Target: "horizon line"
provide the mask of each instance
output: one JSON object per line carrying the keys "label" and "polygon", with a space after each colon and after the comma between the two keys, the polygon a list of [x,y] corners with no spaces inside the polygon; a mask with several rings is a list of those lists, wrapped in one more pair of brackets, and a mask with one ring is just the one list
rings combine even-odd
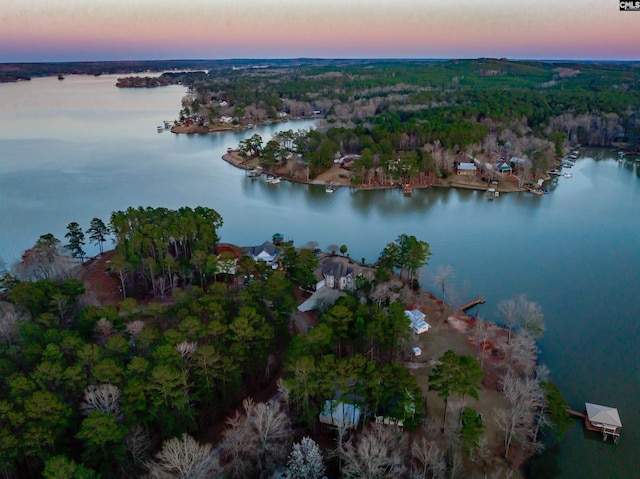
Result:
{"label": "horizon line", "polygon": [[636,59],[606,59],[602,58],[584,59],[560,58],[519,58],[497,57],[383,57],[302,57],[276,57],[262,58],[240,57],[218,58],[180,58],[158,59],[120,59],[98,60],[58,60],[36,61],[0,61],[2,65],[15,64],[68,64],[91,63],[130,63],[153,62],[187,62],[191,61],[210,62],[248,61],[257,62],[294,60],[317,61],[444,61],[477,60],[519,61],[542,62],[560,62],[579,63],[596,62],[635,63],[640,62],[640,58]]}

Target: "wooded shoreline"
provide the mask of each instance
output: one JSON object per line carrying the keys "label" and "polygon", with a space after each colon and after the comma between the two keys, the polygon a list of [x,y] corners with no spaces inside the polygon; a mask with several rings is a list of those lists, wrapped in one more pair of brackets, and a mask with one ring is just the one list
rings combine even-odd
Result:
{"label": "wooded shoreline", "polygon": [[[328,185],[337,183],[341,186],[361,190],[378,190],[398,188],[401,184],[398,181],[390,184],[374,184],[370,185],[352,184],[347,177],[340,177],[340,171],[344,172],[347,170],[341,170],[339,166],[335,165],[314,179],[308,181],[298,178],[294,178],[281,169],[269,170],[263,170],[264,174],[278,175],[281,179],[297,183],[311,185],[315,184]],[[412,189],[437,188],[452,188],[484,191],[490,187],[487,183],[478,179],[460,179],[455,176],[452,176],[446,179],[435,178],[433,182],[429,184],[416,184],[412,185]],[[247,161],[247,159],[238,154],[237,150],[231,150],[221,157],[223,160],[235,167],[247,171],[255,170],[256,166]],[[509,182],[504,182],[497,190],[502,193],[528,191],[524,188],[517,187],[517,183]]]}

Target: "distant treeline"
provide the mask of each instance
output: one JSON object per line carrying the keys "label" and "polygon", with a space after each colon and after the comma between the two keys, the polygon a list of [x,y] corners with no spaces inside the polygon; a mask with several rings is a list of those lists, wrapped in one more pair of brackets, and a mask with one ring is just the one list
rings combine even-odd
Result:
{"label": "distant treeline", "polygon": [[224,60],[161,60],[139,61],[104,61],[70,62],[16,63],[8,63],[0,64],[0,82],[14,82],[20,80],[28,80],[34,77],[39,77],[74,74],[92,75],[111,74],[120,74],[163,71],[172,70],[212,70],[236,68],[241,69],[258,69],[268,67],[306,66],[314,65],[323,66],[341,64],[368,64],[372,60],[288,59],[260,60],[244,59],[226,59]]}

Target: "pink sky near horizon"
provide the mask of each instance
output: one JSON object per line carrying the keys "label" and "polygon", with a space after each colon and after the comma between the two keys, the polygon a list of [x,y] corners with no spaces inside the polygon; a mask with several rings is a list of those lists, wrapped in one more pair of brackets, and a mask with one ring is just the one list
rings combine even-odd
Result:
{"label": "pink sky near horizon", "polygon": [[396,58],[471,58],[483,56],[515,58],[640,60],[640,12],[620,12],[616,0],[590,0],[574,1],[544,0],[516,2],[512,0],[403,0],[325,0],[315,4],[294,0],[192,0],[187,3],[163,0],[31,0],[4,0],[0,13],[0,62],[205,58],[283,58],[306,57],[344,58],[365,57]]}

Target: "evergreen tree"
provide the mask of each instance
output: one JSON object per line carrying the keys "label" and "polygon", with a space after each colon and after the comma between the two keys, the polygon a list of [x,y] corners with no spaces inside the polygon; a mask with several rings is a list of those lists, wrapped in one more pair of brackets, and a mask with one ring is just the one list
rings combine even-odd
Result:
{"label": "evergreen tree", "polygon": [[429,377],[429,389],[436,391],[438,395],[445,403],[444,415],[443,422],[446,423],[446,416],[448,403],[448,399],[451,394],[457,394],[463,397],[467,394],[477,399],[479,394],[482,371],[477,361],[472,356],[459,355],[448,349],[439,359],[439,364],[434,368],[432,373]]}
{"label": "evergreen tree", "polygon": [[100,254],[103,255],[103,244],[106,240],[106,237],[109,231],[108,227],[104,223],[100,218],[93,218],[87,231],[91,244],[98,244],[100,249]]}
{"label": "evergreen tree", "polygon": [[82,262],[86,253],[82,248],[85,244],[85,237],[84,233],[81,228],[77,222],[70,222],[67,227],[68,231],[64,237],[68,239],[68,243],[64,247],[70,252],[73,257],[80,257]]}

